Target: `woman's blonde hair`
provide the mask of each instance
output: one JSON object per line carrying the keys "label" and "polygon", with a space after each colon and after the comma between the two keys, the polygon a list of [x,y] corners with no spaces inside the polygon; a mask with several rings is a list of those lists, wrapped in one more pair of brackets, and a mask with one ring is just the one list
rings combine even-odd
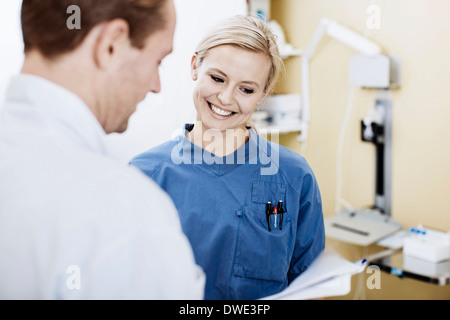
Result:
{"label": "woman's blonde hair", "polygon": [[209,50],[222,45],[233,45],[246,50],[266,55],[270,60],[272,65],[269,74],[264,91],[267,92],[273,88],[280,76],[284,71],[284,64],[279,52],[275,36],[267,23],[259,18],[250,16],[244,16],[238,15],[223,21],[203,39],[197,47],[196,51],[198,64],[200,65],[207,55]]}

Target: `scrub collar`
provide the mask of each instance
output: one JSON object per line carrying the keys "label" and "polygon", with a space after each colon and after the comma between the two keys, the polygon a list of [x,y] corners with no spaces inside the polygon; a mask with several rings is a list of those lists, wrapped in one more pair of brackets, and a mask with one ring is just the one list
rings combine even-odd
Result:
{"label": "scrub collar", "polygon": [[224,175],[245,164],[257,164],[258,144],[258,136],[252,127],[247,127],[250,133],[249,140],[235,152],[224,157],[219,157],[204,149],[196,145],[190,141],[187,135],[193,128],[194,124],[185,124],[182,133],[179,137],[179,156],[182,163],[196,165],[201,167],[218,175]]}

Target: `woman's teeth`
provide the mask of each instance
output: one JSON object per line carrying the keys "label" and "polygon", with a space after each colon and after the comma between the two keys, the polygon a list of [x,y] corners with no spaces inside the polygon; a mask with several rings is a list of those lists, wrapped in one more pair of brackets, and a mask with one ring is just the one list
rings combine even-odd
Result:
{"label": "woman's teeth", "polygon": [[212,111],[218,115],[221,116],[230,116],[234,113],[232,112],[228,112],[216,107],[213,105],[209,103],[209,105]]}

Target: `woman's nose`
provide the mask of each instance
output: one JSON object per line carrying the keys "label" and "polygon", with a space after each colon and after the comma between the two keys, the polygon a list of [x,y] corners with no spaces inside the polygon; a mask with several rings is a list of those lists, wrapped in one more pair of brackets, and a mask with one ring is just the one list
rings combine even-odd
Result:
{"label": "woman's nose", "polygon": [[231,87],[226,87],[219,93],[218,97],[222,105],[230,105],[232,104],[234,99],[233,92],[233,88]]}

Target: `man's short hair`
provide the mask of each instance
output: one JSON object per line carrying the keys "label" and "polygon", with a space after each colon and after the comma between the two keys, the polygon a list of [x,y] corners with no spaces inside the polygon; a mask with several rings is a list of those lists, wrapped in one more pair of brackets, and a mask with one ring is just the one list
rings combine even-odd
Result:
{"label": "man's short hair", "polygon": [[[164,5],[167,0],[23,0],[21,13],[22,29],[25,53],[31,50],[36,49],[47,58],[52,58],[76,49],[83,41],[88,33],[98,24],[118,18],[124,19],[129,25],[130,39],[132,46],[141,49],[150,34],[164,28],[166,23]],[[80,7],[80,18],[81,22],[80,29],[69,29],[66,24],[71,14],[66,11],[71,4]]]}

